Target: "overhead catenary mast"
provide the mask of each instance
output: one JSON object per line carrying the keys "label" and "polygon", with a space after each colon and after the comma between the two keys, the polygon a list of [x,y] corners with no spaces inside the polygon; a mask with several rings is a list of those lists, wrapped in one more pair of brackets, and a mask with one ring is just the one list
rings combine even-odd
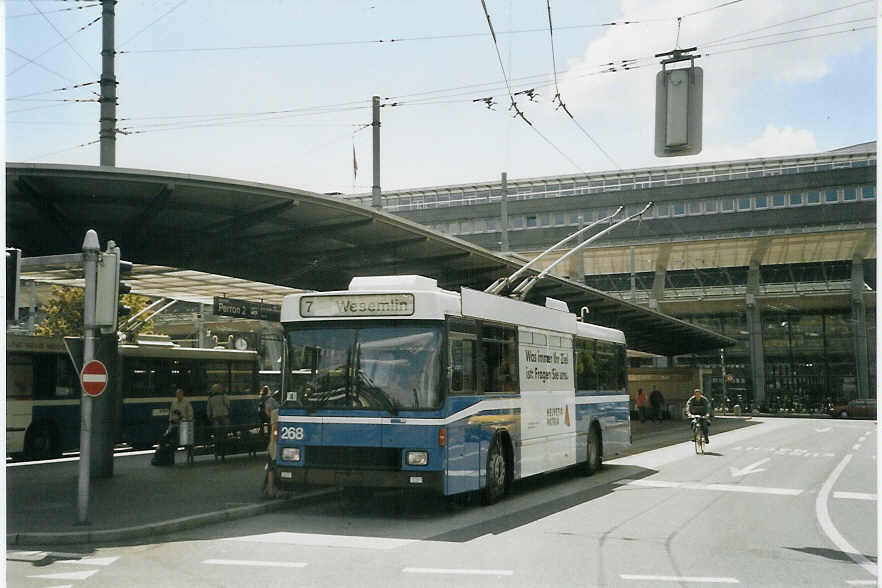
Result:
{"label": "overhead catenary mast", "polygon": [[100,81],[100,87],[101,93],[99,101],[100,105],[99,132],[100,155],[99,164],[103,166],[115,166],[116,126],[116,107],[117,103],[115,70],[114,66],[115,60],[114,25],[116,0],[101,0],[102,10],[102,69]]}

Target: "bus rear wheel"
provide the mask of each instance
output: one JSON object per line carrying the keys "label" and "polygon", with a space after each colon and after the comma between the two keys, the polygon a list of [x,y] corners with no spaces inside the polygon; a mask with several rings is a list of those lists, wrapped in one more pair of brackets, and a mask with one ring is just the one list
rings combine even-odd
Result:
{"label": "bus rear wheel", "polygon": [[489,505],[496,503],[504,496],[506,489],[507,465],[504,452],[500,438],[498,436],[493,439],[488,452],[486,471],[486,486],[482,494],[482,504]]}
{"label": "bus rear wheel", "polygon": [[51,427],[46,423],[38,423],[31,426],[27,432],[25,442],[25,455],[28,460],[42,460],[60,457],[60,451]]}

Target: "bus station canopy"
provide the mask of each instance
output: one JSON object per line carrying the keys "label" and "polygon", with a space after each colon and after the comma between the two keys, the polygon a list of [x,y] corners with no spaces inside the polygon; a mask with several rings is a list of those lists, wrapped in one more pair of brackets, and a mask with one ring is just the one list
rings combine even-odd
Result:
{"label": "bus station canopy", "polygon": [[[440,287],[455,290],[462,286],[480,290],[522,266],[524,262],[498,254],[402,218],[331,195],[238,180],[164,172],[105,167],[23,163],[7,163],[6,194],[7,247],[18,247],[25,258],[80,252],[86,230],[95,228],[103,246],[111,238],[121,249],[123,259],[136,263],[132,277],[133,291],[149,295],[206,301],[213,287],[214,295],[277,302],[285,293],[296,290],[344,290],[354,275],[418,274],[437,279]],[[542,304],[546,296],[565,301],[573,312],[588,306],[590,322],[624,331],[630,349],[669,356],[733,346],[733,339],[612,296],[569,279],[548,276],[533,288],[527,300]],[[71,280],[71,269],[55,271],[54,281]],[[28,277],[53,281],[52,272]],[[177,283],[168,281],[177,274]]]}

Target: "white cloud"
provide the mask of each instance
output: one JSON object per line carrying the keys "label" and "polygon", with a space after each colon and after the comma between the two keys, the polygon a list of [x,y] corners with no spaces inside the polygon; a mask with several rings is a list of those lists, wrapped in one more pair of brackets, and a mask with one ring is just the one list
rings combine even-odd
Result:
{"label": "white cloud", "polygon": [[759,137],[740,144],[726,144],[705,149],[701,155],[696,158],[702,161],[720,161],[724,160],[769,157],[816,153],[819,149],[814,133],[806,129],[795,129],[790,126],[779,127],[769,122]]}

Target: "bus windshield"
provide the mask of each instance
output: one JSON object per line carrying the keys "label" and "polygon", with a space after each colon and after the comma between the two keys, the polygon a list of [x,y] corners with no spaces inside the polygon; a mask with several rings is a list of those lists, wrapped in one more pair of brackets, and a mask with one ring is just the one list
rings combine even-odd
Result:
{"label": "bus windshield", "polygon": [[390,411],[439,408],[441,400],[441,326],[390,325],[392,326],[337,327],[333,326],[298,328],[287,332],[290,368],[284,404],[314,410],[322,408],[384,410]]}

